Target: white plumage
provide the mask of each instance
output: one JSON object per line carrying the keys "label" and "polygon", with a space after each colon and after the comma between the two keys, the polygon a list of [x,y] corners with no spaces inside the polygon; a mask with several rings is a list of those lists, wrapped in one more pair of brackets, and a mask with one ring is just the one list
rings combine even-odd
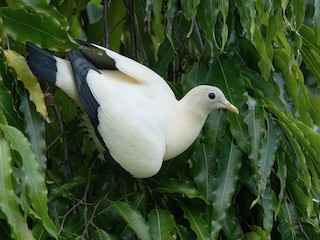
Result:
{"label": "white plumage", "polygon": [[[88,46],[103,51],[104,56],[109,62],[104,67],[101,63],[101,56],[95,57],[93,53],[83,55],[80,51],[69,54],[70,61],[55,57],[27,42],[27,48],[29,53],[28,60],[29,66],[37,77],[57,85],[68,95],[77,102],[82,104],[90,119],[102,144],[116,162],[134,177],[139,178],[145,178],[155,175],[160,169],[163,161],[176,157],[188,148],[194,141],[198,135],[209,113],[214,109],[225,108],[238,113],[238,109],[227,100],[221,90],[212,86],[204,85],[196,87],[187,93],[185,97],[178,101],[167,83],[155,72],[141,64],[110,50],[94,44]],[[52,71],[57,73],[49,79],[42,71],[47,68],[52,68],[52,59],[54,59],[55,67]],[[39,59],[39,56],[43,58],[50,58],[49,60]]]}

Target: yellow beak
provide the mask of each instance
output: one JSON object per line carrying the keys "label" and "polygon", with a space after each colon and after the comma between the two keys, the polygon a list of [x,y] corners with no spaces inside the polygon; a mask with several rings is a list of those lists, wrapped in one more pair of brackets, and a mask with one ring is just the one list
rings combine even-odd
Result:
{"label": "yellow beak", "polygon": [[237,107],[230,103],[228,104],[227,105],[226,103],[225,108],[235,113],[239,114],[239,109],[238,111]]}

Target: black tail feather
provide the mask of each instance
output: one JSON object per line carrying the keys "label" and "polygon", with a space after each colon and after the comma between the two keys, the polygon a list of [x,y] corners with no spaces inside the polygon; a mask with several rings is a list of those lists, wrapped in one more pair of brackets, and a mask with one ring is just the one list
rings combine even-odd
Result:
{"label": "black tail feather", "polygon": [[34,44],[30,42],[26,42],[26,47],[28,54],[27,58],[27,62],[31,70],[36,77],[44,81],[54,84],[56,83],[56,79],[57,67],[55,58],[48,52],[38,47]]}

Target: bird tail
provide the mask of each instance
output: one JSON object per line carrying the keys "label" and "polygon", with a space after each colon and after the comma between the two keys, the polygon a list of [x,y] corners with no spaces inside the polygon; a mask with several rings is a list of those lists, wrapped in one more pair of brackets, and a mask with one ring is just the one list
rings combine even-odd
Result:
{"label": "bird tail", "polygon": [[48,82],[52,84],[56,84],[56,79],[57,69],[56,60],[53,55],[36,46],[36,45],[30,42],[26,42],[26,47],[28,54],[27,58],[27,62],[31,70],[36,77],[44,81]]}
{"label": "bird tail", "polygon": [[70,62],[64,59],[54,56],[48,52],[38,47],[34,44],[30,42],[26,42],[26,47],[28,54],[27,58],[27,62],[31,70],[35,76],[39,79],[55,85],[64,91],[68,96],[74,100],[78,101],[79,98],[77,89],[76,87]]}

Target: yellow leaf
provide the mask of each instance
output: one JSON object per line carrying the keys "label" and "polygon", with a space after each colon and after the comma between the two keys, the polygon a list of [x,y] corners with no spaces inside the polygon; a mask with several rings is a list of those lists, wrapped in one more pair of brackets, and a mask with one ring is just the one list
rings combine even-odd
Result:
{"label": "yellow leaf", "polygon": [[44,99],[44,96],[39,83],[37,79],[33,74],[30,69],[24,57],[18,53],[12,50],[4,50],[4,53],[8,63],[16,71],[18,80],[22,81],[25,87],[28,91],[29,92],[30,100],[35,104],[37,112],[38,112],[46,119],[48,119],[48,114]]}

